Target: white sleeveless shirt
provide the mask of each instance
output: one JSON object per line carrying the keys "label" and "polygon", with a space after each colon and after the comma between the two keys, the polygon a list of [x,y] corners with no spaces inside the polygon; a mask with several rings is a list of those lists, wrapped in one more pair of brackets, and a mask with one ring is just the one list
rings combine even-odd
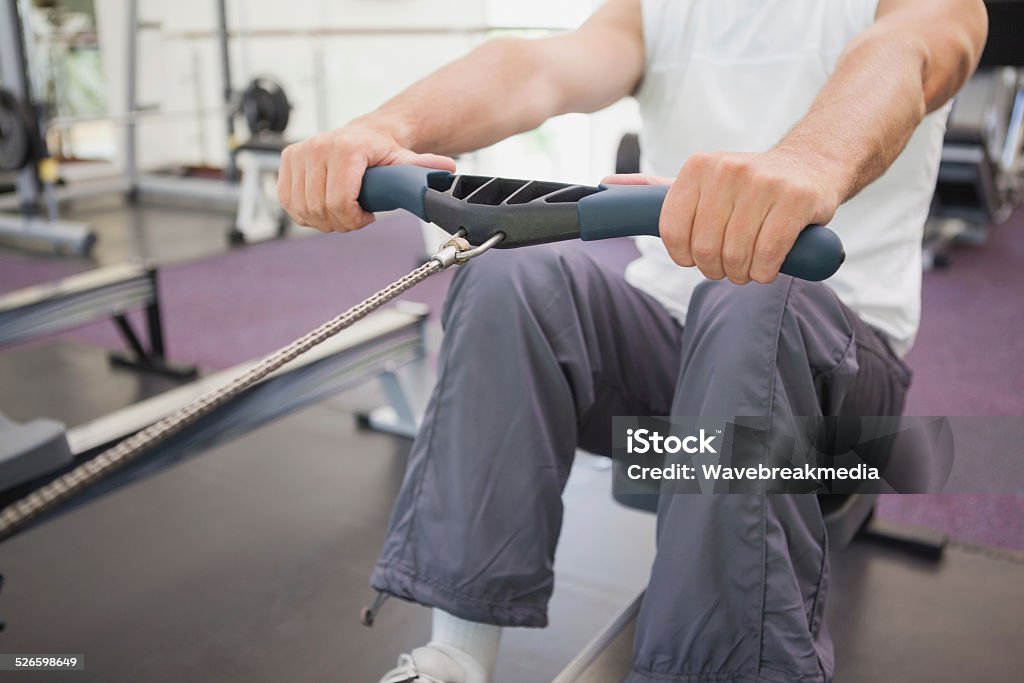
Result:
{"label": "white sleeveless shirt", "polygon": [[[700,151],[762,152],[771,148],[802,118],[829,77],[848,41],[873,23],[878,0],[642,0],[646,66],[643,82],[637,95],[643,122],[641,134],[642,164],[645,173],[674,177],[690,154]],[[920,318],[921,238],[936,180],[948,106],[926,117],[889,171],[840,208],[830,226],[844,242],[848,258],[838,273],[826,282],[846,305],[887,336],[896,354],[906,354],[913,342]],[[684,321],[690,296],[703,277],[697,269],[675,266],[659,238],[637,237],[641,257],[627,267],[626,281],[657,299],[678,321]]]}

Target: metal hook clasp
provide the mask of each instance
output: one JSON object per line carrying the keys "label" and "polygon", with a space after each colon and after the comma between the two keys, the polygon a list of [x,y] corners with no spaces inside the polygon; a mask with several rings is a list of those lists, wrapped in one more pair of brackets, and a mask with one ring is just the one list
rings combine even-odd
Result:
{"label": "metal hook clasp", "polygon": [[442,245],[438,252],[433,255],[431,259],[441,264],[444,269],[456,264],[461,264],[489,250],[505,238],[505,233],[499,232],[478,246],[472,247],[466,239],[464,230],[460,230]]}
{"label": "metal hook clasp", "polygon": [[489,250],[500,242],[505,238],[505,233],[499,232],[480,245],[464,251],[460,251],[457,256],[458,262],[464,262],[481,254]]}

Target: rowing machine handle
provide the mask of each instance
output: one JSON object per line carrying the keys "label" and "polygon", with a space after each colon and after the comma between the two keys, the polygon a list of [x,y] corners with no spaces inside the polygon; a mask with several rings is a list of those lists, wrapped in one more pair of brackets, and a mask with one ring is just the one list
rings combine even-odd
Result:
{"label": "rowing machine handle", "polygon": [[[616,237],[645,235],[658,236],[661,209],[669,188],[661,185],[602,185],[603,190],[580,200],[577,207],[581,239],[589,241]],[[807,281],[821,281],[833,276],[845,260],[845,252],[841,241],[836,233],[822,225],[810,225],[801,232],[779,271]]]}
{"label": "rowing machine handle", "polygon": [[[668,186],[607,185],[576,202],[576,215],[580,239],[589,241],[617,237],[647,235],[657,236],[661,209],[668,190]],[[431,186],[431,178],[450,179],[451,175],[446,171],[407,165],[394,165],[366,169],[358,201],[366,211],[375,212],[404,209],[428,221],[424,197]],[[780,269],[782,273],[810,281],[819,281],[831,277],[843,263],[845,254],[841,241],[834,232],[823,226],[811,225],[802,231]],[[574,234],[576,226],[566,226],[566,215],[561,209],[565,204],[549,204],[551,211],[543,210],[531,214],[531,222],[538,221],[541,228],[545,220],[551,220],[551,234],[566,234],[566,227]],[[486,209],[500,213],[515,211],[516,207],[494,206]]]}
{"label": "rowing machine handle", "polygon": [[392,165],[367,168],[364,174],[358,201],[364,210],[372,213],[402,209],[408,211],[427,221],[424,203],[424,195],[427,190],[430,176],[434,174],[450,175],[448,172],[411,165]]}

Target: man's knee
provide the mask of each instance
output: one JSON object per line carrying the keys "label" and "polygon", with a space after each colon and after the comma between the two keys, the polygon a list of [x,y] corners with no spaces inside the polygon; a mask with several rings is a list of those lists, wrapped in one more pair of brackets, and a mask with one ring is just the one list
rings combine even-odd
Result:
{"label": "man's knee", "polygon": [[[747,409],[757,411],[768,410],[772,401],[784,396],[793,415],[815,415],[822,411],[827,413],[841,404],[852,377],[858,369],[853,345],[855,333],[850,316],[832,291],[822,283],[781,277],[770,285],[737,285],[724,281],[704,283],[695,291],[688,314],[684,342],[687,391],[713,391],[726,394]],[[773,397],[776,385],[779,393]]]}
{"label": "man's knee", "polygon": [[745,285],[738,285],[725,280],[716,281],[708,280],[699,285],[692,296],[685,326],[692,331],[716,329],[733,333],[778,321],[787,303],[794,279],[781,275],[775,282],[767,285],[753,283]]}
{"label": "man's knee", "polygon": [[687,324],[700,328],[717,325],[732,329],[762,326],[777,330],[781,324],[783,315],[791,315],[801,317],[819,315],[825,311],[835,314],[841,307],[835,294],[823,283],[806,281],[786,276],[781,276],[772,284],[756,284],[737,285],[726,280],[716,281],[705,281],[696,288],[690,303]]}

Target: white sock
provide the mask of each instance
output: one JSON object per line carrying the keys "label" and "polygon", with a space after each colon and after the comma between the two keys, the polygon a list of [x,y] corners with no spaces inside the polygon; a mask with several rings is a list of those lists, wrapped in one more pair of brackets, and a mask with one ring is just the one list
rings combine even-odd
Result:
{"label": "white sock", "polygon": [[431,644],[440,644],[456,648],[476,660],[487,674],[489,678],[493,678],[502,632],[502,627],[464,620],[434,607],[433,612]]}

